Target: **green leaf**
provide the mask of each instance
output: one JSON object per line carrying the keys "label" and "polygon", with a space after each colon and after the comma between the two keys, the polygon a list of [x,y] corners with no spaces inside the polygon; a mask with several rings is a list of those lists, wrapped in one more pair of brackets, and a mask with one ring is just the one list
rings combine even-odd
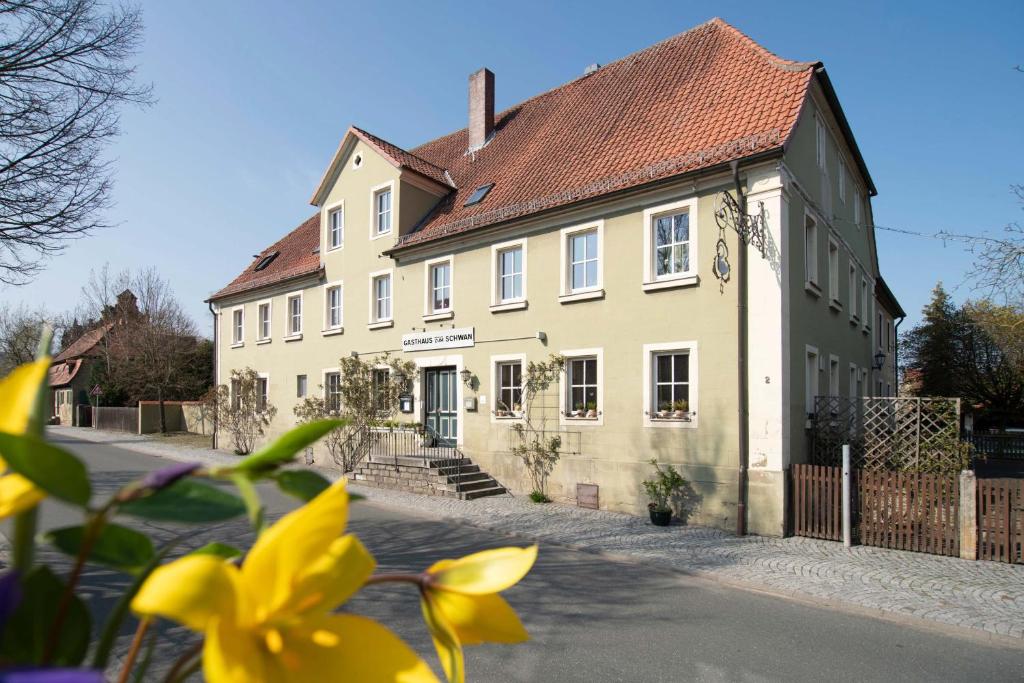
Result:
{"label": "green leaf", "polygon": [[232,559],[242,556],[243,552],[238,548],[218,542],[211,542],[193,551],[188,554],[195,555],[211,555],[227,559]]}
{"label": "green leaf", "polygon": [[190,479],[183,479],[166,488],[145,497],[121,504],[118,510],[129,515],[154,520],[188,523],[196,523],[224,521],[245,513],[246,509],[241,499],[216,487]]}
{"label": "green leaf", "polygon": [[52,496],[79,506],[87,506],[91,495],[91,488],[86,468],[80,460],[70,453],[35,436],[0,433],[0,452],[9,469],[25,477]]}
{"label": "green leaf", "polygon": [[292,460],[298,452],[314,443],[331,431],[347,425],[347,420],[320,420],[299,426],[287,432],[265,448],[247,457],[233,468],[238,471],[259,471],[270,469]]}
{"label": "green leaf", "polygon": [[330,486],[331,482],[318,473],[308,470],[287,470],[277,473],[274,478],[282,492],[295,497],[305,502],[310,501]]}
{"label": "green leaf", "polygon": [[[25,575],[22,585],[22,600],[7,622],[0,643],[0,659],[7,664],[38,665],[42,662],[65,589],[63,582],[46,566],[38,566]],[[76,666],[83,660],[89,643],[90,631],[90,615],[81,599],[76,595],[71,595],[61,630],[54,639],[55,648],[49,664],[57,666]]]}
{"label": "green leaf", "polygon": [[[106,524],[100,531],[91,548],[87,560],[106,565],[132,573],[137,572],[152,559],[154,552],[152,543],[146,535],[116,524]],[[53,530],[44,535],[46,540],[68,555],[77,556],[81,550],[86,533],[86,526],[73,526]]]}
{"label": "green leaf", "polygon": [[244,502],[249,520],[252,527],[257,536],[261,534],[265,526],[264,511],[264,507],[252,481],[249,474],[241,472],[232,475],[232,480],[235,484]]}

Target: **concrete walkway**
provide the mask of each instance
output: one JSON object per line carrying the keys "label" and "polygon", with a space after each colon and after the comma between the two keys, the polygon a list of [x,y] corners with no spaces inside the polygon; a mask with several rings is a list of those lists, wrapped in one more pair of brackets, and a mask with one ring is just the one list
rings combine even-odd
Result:
{"label": "concrete walkway", "polygon": [[[465,501],[363,487],[351,487],[374,503],[540,541],[657,564],[732,585],[757,589],[861,612],[912,618],[943,628],[968,628],[978,635],[1024,644],[1024,566],[944,557],[859,546],[847,550],[839,543],[800,538],[736,537],[715,529],[679,526],[653,527],[646,519],[612,512],[587,510],[555,504],[536,505],[524,497],[505,496]],[[67,427],[50,427],[52,434],[100,442],[160,457],[222,465],[237,461],[236,455],[204,449],[184,448],[148,437]],[[319,469],[328,478],[338,479],[338,471]]]}

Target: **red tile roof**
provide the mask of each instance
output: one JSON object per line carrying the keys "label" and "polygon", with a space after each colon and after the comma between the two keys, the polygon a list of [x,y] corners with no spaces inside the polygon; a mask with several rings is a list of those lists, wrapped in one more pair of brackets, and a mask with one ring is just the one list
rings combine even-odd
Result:
{"label": "red tile roof", "polygon": [[[393,164],[413,170],[454,189],[418,227],[401,239],[398,248],[460,233],[758,154],[782,149],[795,126],[817,63],[791,61],[777,57],[725,22],[716,18],[495,115],[496,133],[487,145],[468,156],[466,128],[408,151],[353,126],[349,131],[381,151]],[[319,219],[315,215],[263,253],[281,252],[265,271],[253,272],[254,264],[210,299],[220,298],[319,270]],[[494,182],[484,201],[469,207],[463,206],[476,187]]]}
{"label": "red tile roof", "polygon": [[95,355],[95,348],[103,338],[106,333],[113,326],[109,323],[95,328],[84,333],[64,350],[53,358],[54,363],[74,358],[90,355]]}
{"label": "red tile roof", "polygon": [[[314,274],[321,270],[319,248],[320,217],[318,212],[306,220],[286,236],[259,254],[248,267],[229,284],[211,296],[210,300],[220,299],[230,295],[280,282],[302,276]],[[255,268],[263,257],[274,253],[278,252],[277,256],[263,269],[256,272]]]}
{"label": "red tile roof", "polygon": [[[497,114],[494,138],[476,154],[467,155],[467,130],[461,130],[411,150],[414,154],[448,170],[457,188],[416,231],[403,238],[402,245],[427,241],[500,222],[782,147],[795,125],[816,64],[781,60],[720,19],[715,19]],[[465,208],[465,201],[478,186],[495,183],[484,202]]]}
{"label": "red tile roof", "polygon": [[83,363],[82,359],[76,359],[65,362],[56,363],[49,368],[48,373],[48,378],[49,386],[54,387],[62,386],[70,383],[78,373]]}

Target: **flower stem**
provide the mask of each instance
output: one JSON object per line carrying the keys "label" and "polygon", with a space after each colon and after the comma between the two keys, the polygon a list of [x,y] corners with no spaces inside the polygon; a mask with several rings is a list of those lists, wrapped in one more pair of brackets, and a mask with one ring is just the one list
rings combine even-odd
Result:
{"label": "flower stem", "polygon": [[191,671],[191,661],[200,653],[203,646],[203,641],[200,641],[184,652],[175,662],[164,678],[164,683],[170,683],[182,679],[182,674],[188,675]]}
{"label": "flower stem", "polygon": [[366,580],[365,585],[370,585],[384,583],[412,583],[418,585],[424,584],[430,575],[424,573],[420,574],[408,574],[396,573],[394,574],[381,574],[373,576]]}
{"label": "flower stem", "polygon": [[13,555],[13,567],[23,573],[30,569],[34,561],[35,535],[38,517],[37,506],[34,506],[16,515],[14,522]]}
{"label": "flower stem", "polygon": [[151,623],[150,619],[147,617],[140,620],[134,636],[131,645],[121,672],[118,679],[118,683],[126,683],[134,666],[134,664],[146,633]]}

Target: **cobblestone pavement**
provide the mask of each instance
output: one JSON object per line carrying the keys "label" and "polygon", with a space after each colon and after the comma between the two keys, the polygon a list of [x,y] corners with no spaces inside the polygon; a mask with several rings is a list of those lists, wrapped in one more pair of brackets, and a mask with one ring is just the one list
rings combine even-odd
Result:
{"label": "cobblestone pavement", "polygon": [[[613,512],[587,510],[555,504],[535,505],[524,497],[501,496],[468,501],[354,486],[370,502],[492,530],[585,550],[634,558],[724,582],[836,605],[917,618],[942,625],[969,628],[976,632],[1024,640],[1024,565],[967,560],[861,546],[845,549],[842,544],[803,538],[736,537],[715,529],[676,525],[665,528],[651,526],[646,519]],[[107,443],[157,456],[222,464],[235,460],[230,454],[171,446],[147,437],[59,427],[53,433]],[[321,470],[327,477],[338,478],[338,471]]]}

